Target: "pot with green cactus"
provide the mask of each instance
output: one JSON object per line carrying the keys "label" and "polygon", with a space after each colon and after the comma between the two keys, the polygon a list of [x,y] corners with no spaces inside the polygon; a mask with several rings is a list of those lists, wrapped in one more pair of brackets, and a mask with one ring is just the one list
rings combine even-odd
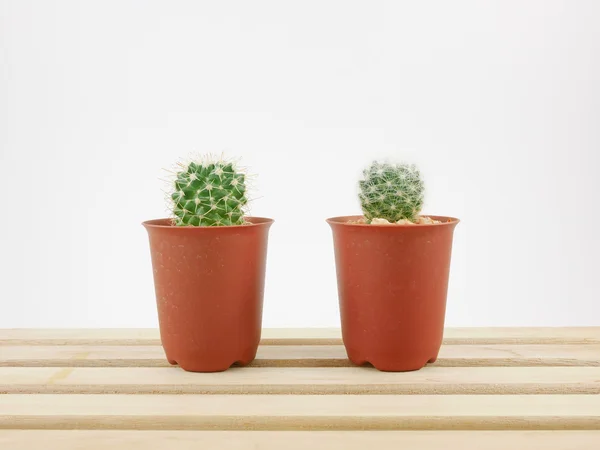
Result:
{"label": "pot with green cactus", "polygon": [[381,371],[407,371],[419,369],[435,361],[442,343],[454,227],[460,220],[450,217],[420,215],[424,200],[424,186],[419,169],[414,165],[375,161],[363,171],[363,178],[359,182],[359,200],[364,215],[337,217],[328,219],[333,235],[343,340],[349,360],[358,365],[369,363]]}
{"label": "pot with green cactus", "polygon": [[169,198],[172,217],[147,221],[142,223],[148,232],[159,321],[161,341],[168,361],[188,371],[201,372],[224,371],[233,364],[246,365],[254,360],[261,335],[262,312],[268,233],[273,219],[246,216],[247,198],[247,176],[234,162],[206,157],[177,166],[169,185]]}

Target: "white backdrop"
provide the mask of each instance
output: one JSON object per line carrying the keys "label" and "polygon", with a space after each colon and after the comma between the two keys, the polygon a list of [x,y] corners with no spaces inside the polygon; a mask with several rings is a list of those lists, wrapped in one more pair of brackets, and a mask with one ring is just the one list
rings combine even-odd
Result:
{"label": "white backdrop", "polygon": [[0,0],[0,327],[38,326],[141,327],[157,325],[147,236],[140,222],[165,215],[160,170],[190,152],[222,152],[239,157],[257,175],[252,213],[275,218],[270,243],[264,313],[264,326],[337,326],[339,321],[331,236],[326,217],[360,212],[355,187],[362,166],[375,157],[390,156],[419,163],[428,186],[425,213],[456,216],[463,220],[456,229],[446,324],[454,326],[524,325],[600,325],[598,174],[600,137],[600,1],[584,1],[347,1],[100,1]]}

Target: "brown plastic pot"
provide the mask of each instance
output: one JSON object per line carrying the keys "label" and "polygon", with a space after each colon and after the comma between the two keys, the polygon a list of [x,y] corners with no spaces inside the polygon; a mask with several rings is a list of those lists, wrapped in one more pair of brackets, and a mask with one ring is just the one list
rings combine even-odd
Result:
{"label": "brown plastic pot", "polygon": [[454,228],[460,220],[447,217],[429,216],[444,223],[427,225],[373,225],[348,223],[358,220],[361,216],[347,216],[327,219],[333,234],[343,341],[349,358],[355,364],[362,365],[368,362],[381,371],[406,371],[417,370],[436,360],[443,338],[448,281]]}
{"label": "brown plastic pot", "polygon": [[143,223],[149,235],[161,340],[169,363],[178,365],[186,371],[201,372],[214,372],[227,370],[232,364],[246,365],[254,360],[261,336],[263,298],[268,238],[268,231],[274,220],[249,216],[250,224],[238,226],[198,227],[173,227],[168,219],[151,220]]}

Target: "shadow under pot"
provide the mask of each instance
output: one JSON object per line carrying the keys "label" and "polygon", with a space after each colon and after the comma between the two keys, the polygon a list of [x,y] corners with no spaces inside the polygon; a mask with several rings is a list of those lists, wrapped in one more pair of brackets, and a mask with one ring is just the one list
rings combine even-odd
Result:
{"label": "shadow under pot", "polygon": [[150,220],[143,223],[148,233],[150,246],[161,341],[169,363],[178,365],[186,371],[199,372],[215,372],[227,370],[232,364],[246,365],[254,360],[261,337],[262,316],[268,233],[273,220],[259,217],[247,217],[248,224],[236,226],[173,226],[169,219]]}
{"label": "shadow under pot", "polygon": [[428,216],[442,223],[405,226],[391,225],[372,225],[360,223],[361,216],[347,216],[328,219],[333,235],[343,342],[349,359],[358,366],[370,362],[377,370],[398,372],[417,370],[436,360],[442,343],[444,327],[448,282],[454,229],[460,220],[448,217]]}

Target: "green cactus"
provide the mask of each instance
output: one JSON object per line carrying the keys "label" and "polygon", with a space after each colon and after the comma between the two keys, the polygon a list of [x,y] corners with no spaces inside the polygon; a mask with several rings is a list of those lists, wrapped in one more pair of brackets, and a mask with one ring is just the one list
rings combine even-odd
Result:
{"label": "green cactus", "polygon": [[366,220],[369,224],[373,218],[379,218],[394,222],[404,219],[414,222],[422,209],[424,197],[424,185],[418,169],[415,165],[403,164],[382,163],[375,161],[363,171],[364,178],[359,181],[360,192],[359,197],[361,205]]}
{"label": "green cactus", "polygon": [[174,226],[227,226],[244,224],[244,209],[248,202],[246,195],[246,175],[238,170],[233,163],[220,160],[201,162],[191,162],[186,165],[180,165],[182,170],[177,172],[173,185],[174,190],[170,196],[173,204]]}

